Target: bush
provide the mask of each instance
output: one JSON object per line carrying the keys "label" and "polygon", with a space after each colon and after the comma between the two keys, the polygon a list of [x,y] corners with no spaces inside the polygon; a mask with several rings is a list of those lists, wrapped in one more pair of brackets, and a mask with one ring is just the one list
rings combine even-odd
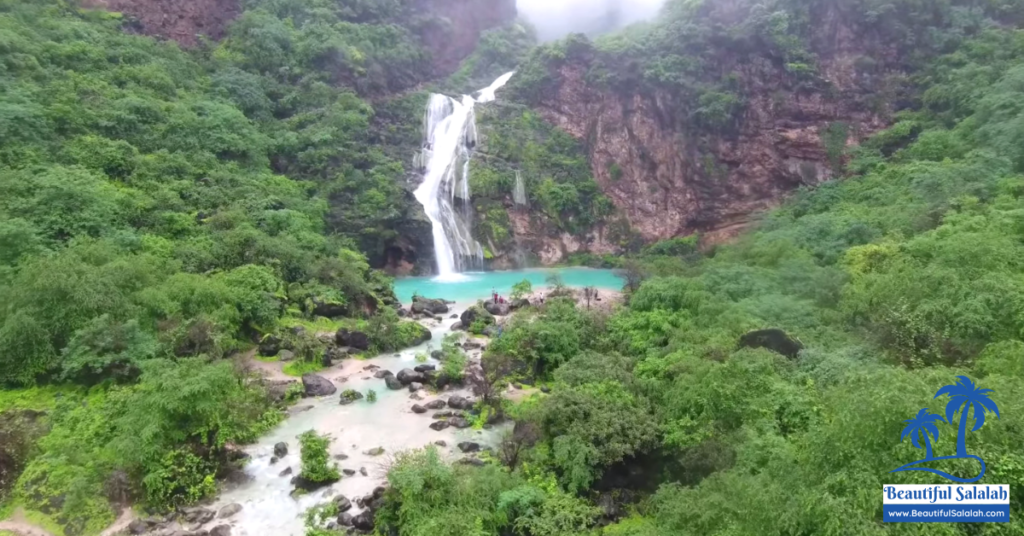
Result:
{"label": "bush", "polygon": [[299,477],[313,483],[320,484],[334,482],[340,479],[340,473],[336,464],[329,462],[328,446],[331,440],[326,436],[318,435],[315,431],[311,430],[301,434],[299,438],[301,453],[301,468]]}
{"label": "bush", "polygon": [[373,403],[377,401],[377,394],[375,390],[369,389],[366,395],[366,398],[367,402]]}

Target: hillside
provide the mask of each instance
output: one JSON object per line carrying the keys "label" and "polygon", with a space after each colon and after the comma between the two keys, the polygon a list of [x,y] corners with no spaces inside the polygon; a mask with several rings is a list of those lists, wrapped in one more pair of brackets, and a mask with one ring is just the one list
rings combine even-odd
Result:
{"label": "hillside", "polygon": [[[670,0],[656,20],[592,38],[575,35],[540,46],[508,2],[476,0],[269,0],[71,5],[61,0],[0,0],[0,511],[57,536],[97,535],[131,505],[138,517],[130,533],[206,535],[211,523],[240,526],[238,516],[289,513],[287,523],[307,522],[306,536],[373,533],[392,536],[1013,535],[1024,533],[1024,36],[1024,1],[812,0]],[[625,281],[621,299],[590,307],[595,288],[568,290],[555,270],[542,290],[516,282],[510,304],[448,303],[436,295],[398,304],[391,273],[430,272],[433,253],[431,225],[412,193],[423,173],[414,167],[428,90],[456,94],[478,89],[515,67],[516,75],[479,114],[469,165],[474,231],[493,267],[570,262],[615,268]],[[882,484],[938,484],[935,474],[891,471],[925,457],[950,476],[970,480],[980,470],[971,458],[932,459],[967,451],[987,464],[980,484],[1010,484],[1009,523],[883,523]],[[291,512],[256,500],[226,516],[207,508],[227,488],[246,484],[245,464],[277,480]],[[447,443],[424,434],[421,448],[398,453],[362,443],[358,431],[386,418],[395,431],[420,414],[425,430],[452,432]],[[261,452],[248,448],[284,423],[315,431],[293,437],[291,462],[273,441]],[[380,480],[346,465],[331,443],[379,460]],[[366,487],[350,500],[313,485],[340,481]],[[380,393],[341,387],[351,379],[385,385]],[[393,360],[398,376],[363,359]],[[373,414],[387,399],[400,415]],[[468,455],[451,464],[442,448]],[[292,383],[261,377],[268,368]],[[312,412],[330,417],[307,427]]]}

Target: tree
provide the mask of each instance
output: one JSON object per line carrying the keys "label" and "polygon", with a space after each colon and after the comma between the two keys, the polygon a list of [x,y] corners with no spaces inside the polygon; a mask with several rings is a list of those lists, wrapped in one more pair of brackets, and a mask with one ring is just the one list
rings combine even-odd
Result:
{"label": "tree", "polygon": [[532,292],[532,285],[529,280],[523,278],[523,280],[513,285],[511,295],[512,300],[519,300],[523,298],[531,292]]}
{"label": "tree", "polygon": [[647,277],[646,271],[641,263],[632,259],[625,262],[623,268],[617,271],[617,274],[624,279],[626,290],[631,294],[639,290],[640,286]]}

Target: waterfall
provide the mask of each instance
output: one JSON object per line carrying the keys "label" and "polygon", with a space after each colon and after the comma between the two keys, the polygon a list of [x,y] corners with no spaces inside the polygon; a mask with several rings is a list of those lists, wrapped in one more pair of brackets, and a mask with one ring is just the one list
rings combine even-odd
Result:
{"label": "waterfall", "polygon": [[437,269],[439,278],[450,278],[467,268],[482,264],[484,255],[482,246],[472,237],[469,174],[469,161],[477,140],[474,104],[494,101],[496,90],[503,86],[512,76],[511,72],[503,75],[488,87],[475,93],[477,98],[465,95],[459,100],[441,94],[431,94],[424,119],[424,151],[415,157],[414,164],[425,172],[423,181],[413,194],[423,207],[431,223]]}
{"label": "waterfall", "polygon": [[514,203],[518,206],[524,206],[527,204],[527,200],[524,183],[520,171],[516,170],[515,174],[516,180],[513,195]]}

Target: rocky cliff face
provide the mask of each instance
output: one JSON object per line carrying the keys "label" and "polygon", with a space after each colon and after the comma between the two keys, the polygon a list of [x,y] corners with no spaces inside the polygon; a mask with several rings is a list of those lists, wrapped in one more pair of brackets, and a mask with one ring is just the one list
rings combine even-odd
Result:
{"label": "rocky cliff face", "polygon": [[227,26],[241,11],[239,0],[83,0],[84,7],[104,9],[123,13],[129,17],[130,23],[128,27],[145,34],[173,40],[186,47],[196,46],[203,36],[216,40],[223,36]]}
{"label": "rocky cliff face", "polygon": [[[594,177],[601,188],[647,242],[700,232],[708,243],[725,240],[742,230],[757,212],[777,205],[786,193],[804,185],[814,185],[834,177],[842,162],[844,149],[887,126],[890,110],[885,97],[886,81],[878,66],[863,67],[866,48],[837,10],[817,14],[814,44],[818,77],[813,84],[798,83],[782,62],[768,57],[734,54],[726,46],[715,51],[713,61],[734,79],[746,103],[737,124],[726,132],[692,131],[680,117],[678,102],[672,92],[603,88],[587,81],[588,73],[597,62],[594,54],[585,54],[554,67],[552,91],[543,92],[535,106],[546,119],[587,144]],[[736,14],[726,12],[715,15],[727,18]]]}
{"label": "rocky cliff face", "polygon": [[475,50],[482,32],[514,20],[517,14],[515,0],[417,0],[416,11],[430,16],[417,31],[426,48],[431,51],[435,70],[442,76],[453,72],[459,67],[459,63]]}

